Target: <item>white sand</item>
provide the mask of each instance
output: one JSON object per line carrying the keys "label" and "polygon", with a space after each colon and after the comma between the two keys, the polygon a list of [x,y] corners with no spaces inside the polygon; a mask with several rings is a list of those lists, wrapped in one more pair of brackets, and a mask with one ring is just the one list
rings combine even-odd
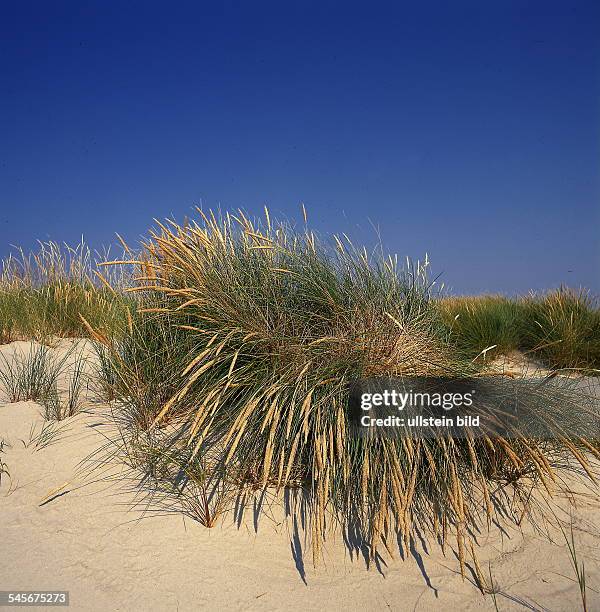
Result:
{"label": "white sand", "polygon": [[[12,478],[3,477],[0,486],[0,590],[69,590],[72,610],[314,610],[494,610],[492,597],[483,597],[470,581],[461,579],[456,559],[450,549],[444,558],[436,545],[426,548],[420,541],[407,559],[386,559],[383,566],[366,569],[364,559],[351,556],[340,537],[331,537],[322,564],[314,569],[310,550],[305,548],[304,561],[292,552],[298,544],[277,503],[263,513],[256,532],[251,510],[239,528],[230,517],[211,530],[177,513],[155,516],[134,507],[135,494],[119,482],[95,482],[76,466],[102,444],[113,430],[106,407],[89,405],[88,412],[66,420],[61,434],[51,445],[38,451],[26,446],[33,426],[38,433],[44,422],[37,403],[0,404],[0,436],[9,446],[0,457],[7,465]],[[579,591],[563,539],[555,534],[555,544],[526,525],[522,533],[513,531],[502,538],[498,532],[484,536],[479,554],[485,572],[490,561],[492,574],[501,591],[497,596],[499,610],[545,609],[570,611],[580,609]],[[580,502],[573,516],[578,553],[586,565],[589,610],[600,610],[600,576],[600,503],[596,497]],[[59,495],[40,505],[50,492],[64,485]],[[15,350],[15,344],[0,348],[6,355]]]}

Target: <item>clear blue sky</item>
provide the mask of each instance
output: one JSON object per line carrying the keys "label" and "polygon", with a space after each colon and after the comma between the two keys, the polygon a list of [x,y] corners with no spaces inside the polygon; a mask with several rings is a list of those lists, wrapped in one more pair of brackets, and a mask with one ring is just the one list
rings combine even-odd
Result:
{"label": "clear blue sky", "polygon": [[11,243],[32,247],[38,238],[74,242],[83,234],[93,246],[110,243],[117,231],[132,241],[145,232],[154,217],[186,215],[196,203],[259,214],[266,203],[274,214],[299,219],[299,202],[305,202],[313,225],[321,232],[346,231],[359,240],[373,245],[376,226],[388,250],[417,258],[428,251],[434,271],[457,292],[499,291],[512,293],[567,284],[600,290],[600,2],[507,0],[418,2],[177,2],[58,2],[0,2],[0,254],[5,256]]}

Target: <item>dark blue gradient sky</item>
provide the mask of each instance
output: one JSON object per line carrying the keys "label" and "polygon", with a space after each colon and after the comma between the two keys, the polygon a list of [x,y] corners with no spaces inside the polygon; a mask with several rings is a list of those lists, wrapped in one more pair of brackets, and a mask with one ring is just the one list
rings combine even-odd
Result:
{"label": "dark blue gradient sky", "polygon": [[600,289],[600,2],[502,0],[456,2],[273,2],[140,3],[120,2],[0,2],[0,255],[8,253],[10,243],[33,247],[36,238],[75,242],[83,235],[94,247],[112,242],[115,231],[135,241],[157,217],[173,215],[181,219],[195,204],[260,213],[266,203],[274,214],[299,219],[299,202],[305,202],[312,223],[320,232],[345,231],[359,241],[374,244],[378,231],[387,250],[418,258],[428,251],[434,271],[457,292],[500,291],[510,293],[553,287],[561,283]]}

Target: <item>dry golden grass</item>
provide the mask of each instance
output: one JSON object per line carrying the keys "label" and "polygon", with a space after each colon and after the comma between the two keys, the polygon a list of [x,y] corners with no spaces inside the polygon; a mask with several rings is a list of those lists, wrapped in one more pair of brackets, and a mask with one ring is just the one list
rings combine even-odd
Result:
{"label": "dry golden grass", "polygon": [[586,291],[561,288],[544,294],[532,294],[524,298],[510,298],[492,295],[459,297],[449,297],[439,300],[438,307],[449,333],[450,340],[470,358],[486,359],[520,349],[543,361],[552,368],[569,368],[585,370],[589,373],[600,369],[600,312],[597,301]]}
{"label": "dry golden grass", "polygon": [[81,314],[96,327],[115,329],[118,320],[124,316],[125,305],[124,296],[120,290],[123,279],[116,276],[107,279],[101,276],[91,252],[83,243],[74,248],[64,247],[52,242],[40,243],[39,251],[27,254],[21,251],[1,262],[0,281],[0,342],[4,343],[22,339],[34,339],[45,341],[54,336],[69,337],[86,336],[86,331],[80,319]]}
{"label": "dry golden grass", "polygon": [[[589,478],[593,476],[585,454],[596,450],[587,440],[540,440],[519,438],[413,439],[358,438],[349,428],[348,387],[352,381],[372,376],[474,376],[474,366],[446,344],[438,310],[431,302],[426,272],[420,265],[400,270],[395,259],[373,256],[338,236],[329,248],[307,230],[298,233],[283,225],[273,225],[267,213],[265,223],[253,223],[241,213],[220,217],[210,214],[181,226],[173,222],[159,223],[144,245],[143,256],[122,263],[138,268],[132,291],[141,307],[127,323],[127,331],[118,342],[96,331],[95,336],[103,345],[104,370],[117,396],[124,400],[123,420],[136,430],[160,433],[161,456],[178,457],[184,471],[196,461],[202,461],[205,478],[222,489],[301,486],[307,494],[315,562],[330,526],[340,523],[348,538],[368,542],[372,559],[377,557],[382,546],[392,554],[397,545],[408,547],[416,529],[427,532],[443,544],[453,539],[463,572],[473,535],[487,522],[531,518],[537,508],[527,488],[537,483],[548,494],[560,485],[560,469],[575,461]],[[574,397],[568,404],[574,419],[582,409]]]}

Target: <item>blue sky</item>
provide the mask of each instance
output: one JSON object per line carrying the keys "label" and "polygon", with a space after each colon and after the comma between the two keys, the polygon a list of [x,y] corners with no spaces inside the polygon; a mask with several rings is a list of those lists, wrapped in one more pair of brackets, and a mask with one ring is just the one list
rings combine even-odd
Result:
{"label": "blue sky", "polygon": [[0,2],[0,255],[8,254],[10,243],[33,247],[37,238],[75,243],[82,235],[95,247],[112,242],[116,231],[134,242],[157,217],[187,215],[195,204],[260,213],[266,203],[274,216],[300,219],[299,202],[305,202],[313,226],[322,233],[342,231],[371,246],[379,236],[389,251],[418,258],[428,251],[434,272],[457,293],[499,291],[511,294],[565,284],[600,288],[600,2],[511,1],[455,2],[295,2],[132,3],[128,2]]}

